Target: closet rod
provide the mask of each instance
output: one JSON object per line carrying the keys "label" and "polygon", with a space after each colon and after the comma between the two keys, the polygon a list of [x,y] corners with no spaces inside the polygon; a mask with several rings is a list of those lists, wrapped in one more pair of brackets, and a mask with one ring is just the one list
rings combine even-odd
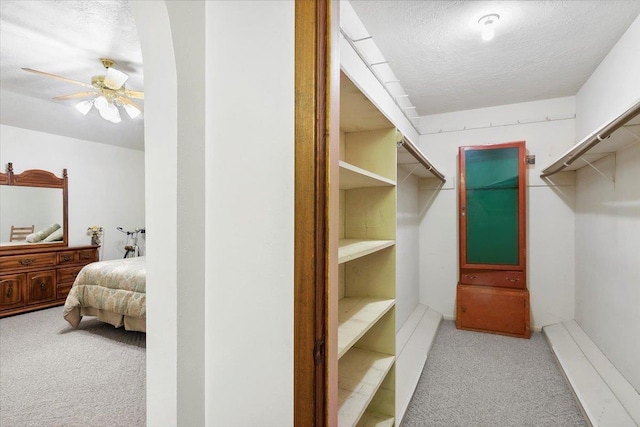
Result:
{"label": "closet rod", "polygon": [[416,146],[409,140],[405,136],[397,143],[398,147],[402,147],[408,152],[421,164],[431,173],[435,176],[441,181],[444,182],[446,181],[445,176],[440,173],[424,156]]}
{"label": "closet rod", "polygon": [[640,114],[640,98],[630,107],[616,118],[588,136],[581,141],[572,148],[559,159],[541,172],[541,177],[546,177],[561,171],[581,157],[600,142],[612,135],[613,133],[635,117]]}

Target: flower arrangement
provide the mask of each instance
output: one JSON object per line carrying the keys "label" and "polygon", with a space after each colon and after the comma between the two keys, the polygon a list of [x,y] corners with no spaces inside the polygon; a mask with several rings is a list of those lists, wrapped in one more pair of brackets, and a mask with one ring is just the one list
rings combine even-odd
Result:
{"label": "flower arrangement", "polygon": [[103,227],[94,225],[87,228],[87,234],[91,236],[91,244],[94,245],[99,245],[101,244],[100,237],[102,236],[103,232]]}

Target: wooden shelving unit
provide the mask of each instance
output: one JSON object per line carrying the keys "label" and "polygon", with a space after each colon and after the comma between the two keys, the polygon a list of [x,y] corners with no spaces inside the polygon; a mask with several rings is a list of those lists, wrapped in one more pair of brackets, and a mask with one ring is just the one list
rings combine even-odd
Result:
{"label": "wooden shelving unit", "polygon": [[372,109],[372,105],[343,74],[341,81],[341,121],[339,179],[340,194],[339,198],[338,303],[337,357],[338,373],[338,425],[342,427],[353,426],[393,426],[395,417],[395,287],[396,187],[396,145],[397,131],[388,120],[371,120],[371,114],[359,121],[359,113]]}

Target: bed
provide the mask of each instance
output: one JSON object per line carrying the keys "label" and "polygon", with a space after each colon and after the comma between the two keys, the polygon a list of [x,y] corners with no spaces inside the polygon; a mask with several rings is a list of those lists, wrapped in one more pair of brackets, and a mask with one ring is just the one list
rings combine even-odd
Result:
{"label": "bed", "polygon": [[132,258],[95,262],[87,265],[79,272],[67,297],[63,312],[64,317],[74,328],[78,326],[83,316],[93,316],[103,322],[129,330],[146,332],[146,268],[145,257]]}

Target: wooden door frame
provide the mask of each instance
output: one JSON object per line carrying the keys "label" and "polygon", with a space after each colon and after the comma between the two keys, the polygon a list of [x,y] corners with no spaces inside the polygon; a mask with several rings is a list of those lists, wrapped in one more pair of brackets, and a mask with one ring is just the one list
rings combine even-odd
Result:
{"label": "wooden door frame", "polygon": [[337,426],[337,305],[330,302],[336,292],[330,288],[337,283],[337,232],[332,232],[339,222],[333,216],[338,197],[337,178],[338,170],[339,114],[338,2],[326,0],[295,0],[295,172],[294,279],[294,426]]}

